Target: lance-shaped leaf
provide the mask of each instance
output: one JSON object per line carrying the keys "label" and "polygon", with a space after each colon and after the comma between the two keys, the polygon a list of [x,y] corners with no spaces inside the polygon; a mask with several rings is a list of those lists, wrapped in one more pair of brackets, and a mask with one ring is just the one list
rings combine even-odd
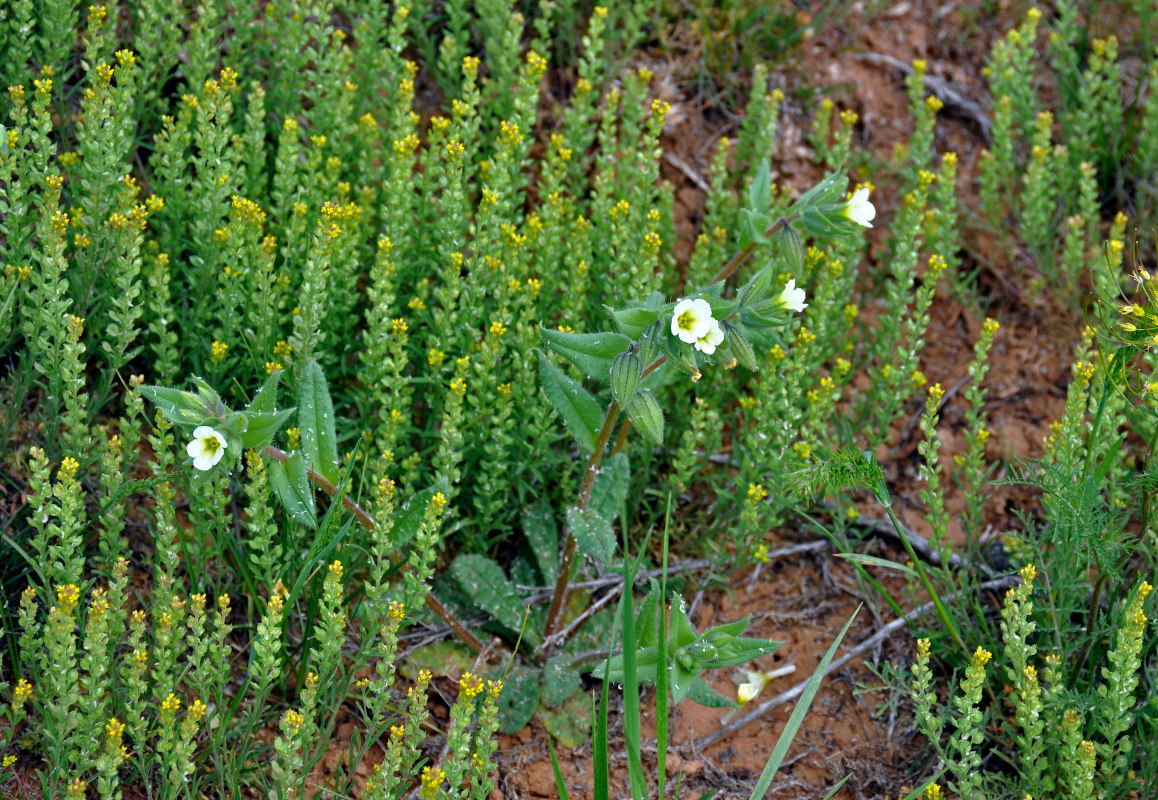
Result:
{"label": "lance-shaped leaf", "polygon": [[635,427],[657,444],[662,444],[664,423],[663,413],[658,401],[650,390],[644,389],[638,391],[629,404],[627,410],[628,415]]}
{"label": "lance-shaped leaf", "polygon": [[763,160],[748,190],[748,208],[758,212],[767,212],[771,204],[771,183],[770,164],[768,160]]}
{"label": "lance-shaped leaf", "polygon": [[271,484],[284,509],[291,519],[311,529],[315,529],[317,524],[314,491],[309,479],[307,467],[300,452],[295,452],[284,465],[281,461],[271,460],[267,466]]}
{"label": "lance-shaped leaf", "polygon": [[577,366],[583,373],[600,381],[608,381],[612,360],[620,353],[627,349],[632,340],[620,333],[612,332],[584,333],[570,333],[540,326],[540,332],[544,341],[551,349]]}
{"label": "lance-shaped leaf", "polygon": [[175,425],[187,427],[215,422],[212,410],[205,400],[196,393],[160,386],[145,385],[138,388],[141,395],[154,404],[164,417]]}
{"label": "lance-shaped leaf", "polygon": [[450,493],[446,479],[442,478],[433,485],[415,494],[395,517],[393,525],[390,530],[390,540],[396,550],[401,550],[405,547],[414,539],[422,522],[428,505],[432,497],[439,492]]}
{"label": "lance-shaped leaf", "polygon": [[592,487],[588,508],[592,509],[605,519],[614,520],[620,512],[630,485],[630,469],[627,453],[621,452],[603,460],[601,467]]}
{"label": "lance-shaped leaf", "polygon": [[642,375],[643,363],[639,356],[631,352],[624,352],[615,357],[611,369],[611,385],[613,396],[621,406],[626,407],[635,393]]}
{"label": "lance-shaped leaf", "polygon": [[245,410],[249,413],[266,413],[276,411],[276,392],[284,370],[274,370],[267,378]]}
{"label": "lance-shaped leaf", "polygon": [[538,566],[540,574],[546,583],[554,583],[558,574],[558,553],[559,549],[558,532],[554,514],[550,505],[545,502],[526,508],[522,516],[523,532],[527,539]]}
{"label": "lance-shaped leaf", "polygon": [[638,339],[644,328],[655,321],[659,315],[659,310],[642,307],[618,309],[608,309],[620,332],[631,339]]}
{"label": "lance-shaped leaf", "polygon": [[577,545],[582,552],[601,563],[608,563],[615,553],[616,538],[610,522],[591,508],[583,509],[572,507],[567,510],[567,520]]}
{"label": "lance-shaped leaf", "polygon": [[244,415],[248,423],[246,429],[240,436],[242,447],[246,449],[261,449],[270,443],[276,433],[280,430],[296,409],[290,408],[274,412],[246,412]]}
{"label": "lance-shaped leaf", "polygon": [[[767,266],[757,271],[742,287],[737,290],[736,299],[739,307],[747,306],[764,298],[769,288],[773,276],[772,267]],[[727,315],[714,310],[713,315],[719,317],[723,317]]]}
{"label": "lance-shaped leaf", "polygon": [[340,475],[340,465],[337,449],[333,407],[324,375],[320,366],[315,360],[310,360],[304,369],[299,394],[299,423],[302,452],[311,467],[330,482],[336,484]]}
{"label": "lance-shaped leaf", "polygon": [[603,411],[597,400],[579,383],[565,374],[541,351],[537,351],[539,359],[541,387],[563,419],[565,427],[585,450],[590,451],[594,449],[598,431],[603,422]]}

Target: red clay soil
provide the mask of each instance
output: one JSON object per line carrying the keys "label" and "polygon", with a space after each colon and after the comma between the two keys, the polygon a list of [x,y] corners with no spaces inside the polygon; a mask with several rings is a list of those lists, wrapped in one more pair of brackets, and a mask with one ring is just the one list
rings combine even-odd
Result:
{"label": "red clay soil", "polygon": [[[967,228],[965,270],[979,269],[976,310],[964,307],[943,288],[937,292],[920,367],[930,382],[940,382],[947,390],[960,385],[986,313],[1002,323],[990,359],[987,458],[1004,464],[1011,456],[1038,457],[1049,426],[1063,411],[1073,351],[1083,323],[1048,294],[1026,290],[1034,276],[1026,258],[1004,251],[992,235]],[[928,60],[928,74],[950,81],[959,94],[984,106],[983,55],[1025,9],[1000,4],[1000,21],[986,19],[962,5],[903,0],[866,20],[861,3],[824,36],[805,45],[798,58],[776,70],[774,80],[787,87],[829,87],[837,108],[857,111],[856,145],[888,161],[896,144],[908,141],[911,129],[902,72],[874,56]],[[846,639],[846,649],[866,639],[893,617],[874,596],[862,595],[851,568],[826,552],[768,565],[736,576],[728,590],[702,593],[695,618],[699,628],[753,615],[751,634],[785,641],[784,647],[760,662],[764,670],[789,661],[798,672],[765,689],[765,698],[807,677],[853,610],[863,601],[866,607]],[[855,662],[826,681],[768,796],[780,798],[818,798],[847,774],[852,776],[837,798],[895,797],[917,778],[908,762],[920,749],[904,702],[873,715],[885,693],[856,694],[857,684],[880,684],[863,663]],[[699,231],[705,195],[698,186],[720,136],[734,136],[735,117],[704,94],[701,81],[691,80],[698,58],[693,39],[684,52],[647,61],[673,111],[663,145],[677,158],[665,160],[662,175],[676,187],[675,219],[681,255],[686,256]],[[667,754],[668,796],[674,796],[674,774],[682,773],[681,797],[717,790],[717,798],[747,798],[792,709],[791,703],[700,751],[689,743],[719,728],[725,712],[685,702],[674,711]],[[537,720],[519,734],[502,738],[496,799],[558,797],[542,725]],[[915,426],[924,398],[915,396],[879,455],[904,524],[928,535],[919,500]],[[976,115],[947,105],[937,123],[935,148],[960,156],[958,195],[967,206],[976,202],[976,160],[985,143]],[[789,99],[782,115],[773,178],[801,190],[821,175],[804,135],[811,125],[803,106]],[[1031,493],[1018,487],[994,487],[986,508],[983,541],[1016,524],[1010,510],[1037,504]],[[571,798],[591,797],[591,747],[556,748]],[[950,391],[939,427],[944,465],[964,448],[965,399]],[[910,637],[902,633],[867,654],[867,661],[906,668],[911,656]],[[626,763],[614,740],[621,705],[612,708],[612,796],[627,796]],[[879,186],[873,253],[878,254],[897,197]],[[952,516],[950,535],[960,542],[964,499],[958,486],[947,480],[946,505]],[[656,764],[652,693],[643,702],[646,762]],[[720,693],[735,697],[735,686],[723,672],[711,680]],[[789,545],[798,532],[785,529],[778,538]],[[897,591],[902,606],[913,605]],[[770,535],[768,548],[780,546]]]}

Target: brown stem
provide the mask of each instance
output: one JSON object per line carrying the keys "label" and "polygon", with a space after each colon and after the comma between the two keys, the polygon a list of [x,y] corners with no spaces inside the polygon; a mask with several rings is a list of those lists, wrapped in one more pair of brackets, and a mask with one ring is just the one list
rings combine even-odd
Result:
{"label": "brown stem", "polygon": [[[425,599],[427,607],[447,624],[459,638],[477,653],[483,650],[484,644],[476,637],[458,620],[431,594],[427,593]],[[372,531],[377,527],[373,517],[347,495],[343,495],[342,504],[366,530]],[[307,467],[308,475],[314,483],[332,497],[337,496],[338,490],[332,483],[312,469]],[[271,445],[263,449],[263,454],[270,458],[283,463],[288,462],[290,456],[284,451]]]}
{"label": "brown stem", "polygon": [[626,418],[621,425],[612,449],[612,455],[620,453],[625,447],[632,424],[630,418]]}
{"label": "brown stem", "polygon": [[[601,459],[620,409],[618,402],[613,400],[608,409],[591,454],[587,462],[577,506],[581,510],[586,509]],[[544,629],[544,641],[548,640],[555,631],[566,597],[577,544],[573,535],[569,531],[565,546],[554,593]],[[549,650],[543,650],[543,659],[547,656]]]}

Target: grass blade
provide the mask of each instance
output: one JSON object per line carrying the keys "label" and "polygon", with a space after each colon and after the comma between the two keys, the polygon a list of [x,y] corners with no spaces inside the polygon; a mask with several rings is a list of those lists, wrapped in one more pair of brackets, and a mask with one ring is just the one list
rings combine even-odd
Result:
{"label": "grass blade", "polygon": [[815,669],[793,711],[759,779],[750,796],[750,800],[763,800],[777,771],[802,724],[826,672],[840,645],[860,610],[859,605]]}
{"label": "grass blade", "polygon": [[663,755],[667,753],[668,737],[668,686],[667,663],[667,598],[666,589],[671,511],[671,495],[669,491],[665,515],[665,522],[662,553],[662,565],[660,602],[656,605],[659,616],[659,636],[657,644],[658,650],[656,681],[656,719],[657,753],[661,755],[657,760],[657,776],[658,798],[665,797],[666,761]]}
{"label": "grass blade", "polygon": [[639,695],[639,685],[637,681],[635,628],[633,594],[632,590],[638,564],[627,551],[628,543],[626,535],[627,525],[623,524],[625,554],[623,571],[624,588],[620,598],[620,612],[622,616],[622,630],[624,679],[623,683],[624,705],[624,734],[630,783],[633,800],[643,800],[647,793],[647,784],[641,761],[641,741]]}
{"label": "grass blade", "polygon": [[569,800],[569,798],[561,771],[558,762],[552,739],[548,736],[547,741],[556,784],[557,790],[560,800]]}

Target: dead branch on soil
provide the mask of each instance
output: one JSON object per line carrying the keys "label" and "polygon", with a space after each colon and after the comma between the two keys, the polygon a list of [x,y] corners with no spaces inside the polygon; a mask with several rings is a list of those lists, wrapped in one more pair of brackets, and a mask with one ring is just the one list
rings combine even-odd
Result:
{"label": "dead branch on soil", "polygon": [[[778,706],[796,699],[804,692],[811,677],[750,710],[716,731],[689,744],[693,751],[709,746],[724,736],[763,716]],[[829,664],[824,676],[832,674],[860,655],[871,649],[917,618],[934,610],[935,604],[930,601],[889,623],[863,642]],[[1011,587],[1020,579],[1015,575],[1008,575],[978,585],[975,591],[990,591]],[[967,593],[963,591],[947,595],[944,600],[955,599]]]}
{"label": "dead branch on soil", "polygon": [[[950,82],[935,76],[925,75],[924,84],[927,89],[942,100],[945,105],[954,109],[977,125],[987,144],[992,142],[991,124],[984,105],[966,96],[952,86]],[[874,53],[864,53],[856,55],[857,60],[873,64],[889,66],[902,72],[907,76],[912,74],[913,70],[911,65],[892,56]]]}

